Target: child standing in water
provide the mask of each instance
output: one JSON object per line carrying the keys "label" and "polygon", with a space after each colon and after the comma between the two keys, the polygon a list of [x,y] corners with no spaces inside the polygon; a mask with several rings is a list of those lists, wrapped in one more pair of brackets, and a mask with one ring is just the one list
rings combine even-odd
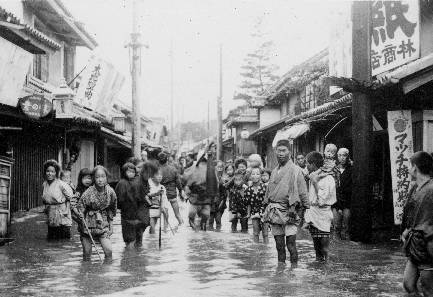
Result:
{"label": "child standing in water", "polygon": [[[151,204],[149,212],[150,216],[150,234],[155,234],[155,229],[157,222],[158,224],[158,219],[161,219],[161,212],[164,217],[164,230],[165,232],[168,224],[168,208],[169,202],[167,196],[165,186],[161,185],[162,175],[160,170],[158,169],[155,174],[148,179],[149,187],[149,192],[148,196],[151,200]],[[162,224],[161,220],[159,223]]]}
{"label": "child standing in water", "polygon": [[266,191],[266,187],[261,181],[261,172],[260,168],[256,167],[251,169],[251,173],[250,178],[251,183],[245,191],[245,198],[248,202],[248,217],[251,217],[252,221],[253,229],[254,242],[259,242],[260,231],[262,231],[263,239],[264,243],[268,243],[268,224],[263,222],[263,213],[266,206],[264,203],[264,199]]}
{"label": "child standing in water", "polygon": [[87,225],[88,229],[83,226],[80,229],[80,236],[83,248],[83,259],[86,261],[90,260],[92,249],[92,243],[90,237],[92,234],[93,239],[100,242],[105,254],[105,259],[108,260],[112,258],[112,247],[110,237],[113,232],[113,227],[112,223],[117,210],[117,197],[115,192],[107,183],[107,178],[108,172],[104,167],[97,165],[92,172],[92,176],[94,185],[90,186],[82,195],[78,203],[78,210],[80,215]]}
{"label": "child standing in water", "polygon": [[132,248],[134,246],[139,248],[142,244],[142,240],[143,232],[150,222],[143,222],[138,219],[139,200],[135,190],[136,188],[136,166],[132,163],[126,163],[122,166],[121,175],[121,179],[116,186],[115,191],[118,198],[118,204],[121,211],[121,217],[122,233],[123,239],[128,249]]}
{"label": "child standing in water", "polygon": [[92,177],[92,172],[91,170],[87,168],[82,168],[84,169],[81,169],[78,175],[77,185],[73,198],[71,199],[71,203],[72,217],[74,221],[78,223],[79,229],[79,233],[80,231],[80,227],[82,223],[80,219],[78,214],[77,207],[78,202],[80,199],[82,194],[93,184]]}
{"label": "child standing in water", "polygon": [[248,203],[245,197],[245,191],[247,188],[244,178],[244,174],[241,170],[237,170],[234,174],[233,186],[230,188],[229,195],[229,211],[230,209],[229,219],[232,224],[231,226],[232,232],[237,232],[237,224],[240,220],[241,228],[241,232],[248,233]]}

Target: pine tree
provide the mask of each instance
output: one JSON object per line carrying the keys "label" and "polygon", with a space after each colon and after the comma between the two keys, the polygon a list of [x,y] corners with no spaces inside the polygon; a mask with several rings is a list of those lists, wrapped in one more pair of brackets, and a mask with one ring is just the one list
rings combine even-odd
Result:
{"label": "pine tree", "polygon": [[255,97],[262,95],[268,87],[269,87],[279,78],[275,73],[279,67],[271,62],[271,58],[274,49],[274,45],[273,41],[266,40],[267,34],[263,32],[262,28],[263,24],[263,19],[258,19],[254,27],[254,31],[251,35],[254,40],[256,41],[257,47],[253,52],[248,54],[244,59],[244,65],[240,67],[242,72],[239,74],[244,78],[239,86],[239,91],[234,95],[234,99],[241,99],[245,100],[249,103]]}

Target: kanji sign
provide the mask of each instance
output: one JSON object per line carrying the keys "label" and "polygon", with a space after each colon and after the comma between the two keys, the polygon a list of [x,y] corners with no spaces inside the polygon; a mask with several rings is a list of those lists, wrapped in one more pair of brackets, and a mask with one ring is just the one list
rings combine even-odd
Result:
{"label": "kanji sign", "polygon": [[113,103],[122,88],[125,78],[122,74],[117,71],[112,64],[98,57],[92,56],[85,70],[82,75],[82,79],[76,94],[75,100],[82,105],[90,109],[105,115],[110,114]]}
{"label": "kanji sign", "polygon": [[420,13],[418,1],[373,1],[371,10],[372,24],[371,49],[371,67],[373,76],[397,67],[411,61],[419,58],[420,54]]}
{"label": "kanji sign", "polygon": [[413,146],[411,110],[400,110],[398,111],[388,111],[388,126],[390,150],[391,170],[394,211],[394,220],[395,224],[401,224],[402,220],[403,208],[406,201],[411,179],[409,172],[410,157],[413,155]]}
{"label": "kanji sign", "polygon": [[53,107],[52,103],[41,95],[31,95],[22,98],[19,100],[19,104],[21,109],[25,114],[31,118],[33,118],[38,119],[46,116],[52,111]]}

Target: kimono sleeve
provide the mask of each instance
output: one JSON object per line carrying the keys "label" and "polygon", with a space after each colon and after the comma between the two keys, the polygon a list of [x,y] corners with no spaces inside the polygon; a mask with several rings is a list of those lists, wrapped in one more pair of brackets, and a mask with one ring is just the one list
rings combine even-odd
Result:
{"label": "kimono sleeve", "polygon": [[120,180],[117,184],[114,191],[115,191],[117,198],[119,208],[122,208],[122,205],[125,199],[126,193],[126,185],[123,180]]}
{"label": "kimono sleeve", "polygon": [[304,175],[301,170],[298,170],[297,172],[296,179],[299,197],[300,200],[304,208],[309,208],[310,206],[310,204],[308,196],[308,192],[306,183]]}
{"label": "kimono sleeve", "polygon": [[87,202],[88,198],[90,195],[91,188],[88,188],[81,196],[79,200],[78,201],[77,205],[77,209],[79,213],[84,214],[87,206]]}
{"label": "kimono sleeve", "polygon": [[108,207],[108,214],[110,219],[113,220],[113,219],[116,215],[117,209],[117,196],[114,190],[109,186],[107,191],[110,199],[110,204]]}

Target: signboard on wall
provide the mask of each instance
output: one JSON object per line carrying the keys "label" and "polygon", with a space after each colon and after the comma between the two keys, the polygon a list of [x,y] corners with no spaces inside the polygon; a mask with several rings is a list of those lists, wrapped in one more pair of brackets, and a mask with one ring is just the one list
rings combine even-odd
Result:
{"label": "signboard on wall", "polygon": [[[416,59],[420,58],[420,9],[418,0],[412,1],[377,1],[371,2],[372,33],[371,40],[371,65],[372,77],[400,66]],[[332,9],[330,37],[329,42],[329,75],[331,76],[352,78],[352,44],[353,40],[352,23],[352,1],[337,1]],[[330,91],[331,95],[337,92],[339,88],[331,86]]]}
{"label": "signboard on wall", "polygon": [[38,119],[46,116],[52,111],[53,107],[52,103],[41,95],[31,95],[19,99],[19,105],[24,114],[31,118]]}
{"label": "signboard on wall", "polygon": [[11,106],[16,107],[19,98],[22,94],[24,84],[34,56],[30,53],[12,43],[0,37],[0,103]]}
{"label": "signboard on wall", "polygon": [[75,97],[78,103],[90,109],[105,115],[110,114],[114,100],[122,87],[125,80],[125,77],[116,70],[113,65],[102,59],[92,56],[84,71],[83,70],[82,78]]}
{"label": "signboard on wall", "polygon": [[372,76],[379,74],[417,59],[420,57],[420,16],[419,1],[373,1],[371,10],[372,24],[371,49],[371,62]]}
{"label": "signboard on wall", "polygon": [[411,178],[409,172],[410,161],[409,160],[413,153],[412,121],[410,110],[400,110],[396,111],[388,111],[388,128],[390,152],[391,170],[393,196],[394,214],[394,223],[398,225],[402,223],[403,208],[405,204],[410,185]]}

